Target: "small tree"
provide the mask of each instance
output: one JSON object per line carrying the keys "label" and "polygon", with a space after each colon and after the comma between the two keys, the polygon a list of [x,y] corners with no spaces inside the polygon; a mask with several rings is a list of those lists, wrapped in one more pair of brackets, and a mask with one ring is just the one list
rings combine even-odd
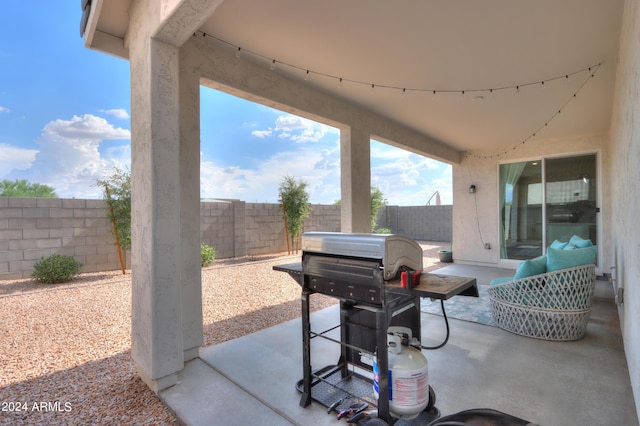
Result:
{"label": "small tree", "polygon": [[45,184],[35,183],[30,183],[27,179],[13,181],[5,179],[5,180],[0,181],[0,197],[27,197],[50,198],[57,198],[57,195],[53,187]]}
{"label": "small tree", "polygon": [[376,231],[376,225],[378,213],[379,209],[387,204],[387,200],[385,199],[382,191],[376,186],[371,186],[371,229]]}
{"label": "small tree", "polygon": [[304,220],[309,216],[311,209],[309,202],[310,195],[307,191],[308,184],[302,180],[298,181],[294,178],[289,176],[285,176],[279,187],[279,200],[283,207],[287,229],[292,246],[302,232]]}
{"label": "small tree", "polygon": [[[387,228],[381,228],[380,230],[376,230],[376,225],[378,213],[379,208],[383,206],[387,205],[387,201],[384,197],[384,195],[380,189],[376,186],[372,186],[370,190],[370,201],[371,205],[370,209],[371,215],[371,227],[372,231],[384,233],[391,233]],[[332,205],[341,205],[341,200],[335,200]]]}
{"label": "small tree", "polygon": [[[121,170],[116,166],[106,180],[98,180],[97,185],[103,189],[103,194],[105,201],[105,206],[108,216],[112,222],[114,229],[113,229],[116,242],[123,250],[131,250],[131,176],[130,171]],[[122,268],[124,274],[124,262],[121,255]]]}

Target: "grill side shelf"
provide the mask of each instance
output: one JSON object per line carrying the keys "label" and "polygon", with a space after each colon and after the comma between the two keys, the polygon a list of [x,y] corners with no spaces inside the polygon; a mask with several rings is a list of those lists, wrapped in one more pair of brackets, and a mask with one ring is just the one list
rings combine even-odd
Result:
{"label": "grill side shelf", "polygon": [[302,286],[303,285],[302,264],[301,262],[296,262],[292,263],[279,265],[276,265],[272,267],[273,270],[287,273]]}

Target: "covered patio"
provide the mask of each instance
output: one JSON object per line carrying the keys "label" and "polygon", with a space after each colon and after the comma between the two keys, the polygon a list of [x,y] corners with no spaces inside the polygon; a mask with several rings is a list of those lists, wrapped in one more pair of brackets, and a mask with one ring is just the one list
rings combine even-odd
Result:
{"label": "covered patio", "polygon": [[[527,338],[509,333],[496,327],[450,318],[451,334],[449,342],[440,350],[424,351],[429,363],[429,381],[436,393],[436,405],[443,415],[473,408],[493,408],[541,425],[571,425],[582,424],[605,425],[638,425],[615,306],[608,283],[600,281],[597,285],[595,302],[586,337],[576,342],[552,342]],[[332,425],[337,423],[335,415],[328,415],[325,407],[317,403],[305,408],[299,407],[300,394],[294,386],[302,377],[300,319],[292,321],[221,344],[201,349],[199,359],[190,361],[179,375],[178,384],[159,393],[160,397],[184,424],[235,424],[239,421],[263,425]],[[436,273],[477,277],[478,285],[487,285],[491,279],[510,274],[511,270],[464,265],[452,265],[441,269]],[[422,314],[423,344],[434,346],[444,338],[444,320],[438,315]],[[335,344],[313,340],[313,367],[318,368],[335,364],[339,353]],[[312,314],[312,327],[322,331],[337,323],[339,316],[338,304]]]}
{"label": "covered patio", "polygon": [[[133,224],[132,356],[142,379],[168,402],[182,391],[191,371],[201,367],[215,375],[221,372],[237,382],[230,387],[252,388],[225,365],[224,347],[203,350],[198,219],[199,208],[200,84],[339,128],[343,232],[370,232],[370,139],[376,140],[453,164],[453,247],[456,266],[472,265],[493,268],[514,268],[517,262],[502,250],[515,241],[519,250],[544,249],[552,240],[551,227],[575,230],[575,211],[552,211],[554,198],[541,196],[552,189],[544,179],[526,184],[527,214],[518,214],[516,202],[506,216],[504,190],[512,184],[501,166],[521,163],[517,176],[536,177],[523,172],[529,164],[544,168],[559,157],[574,183],[562,189],[561,206],[589,205],[582,227],[598,242],[597,271],[613,281],[612,293],[603,321],[609,331],[597,331],[601,325],[594,315],[590,327],[597,329],[581,342],[553,345],[512,336],[500,330],[472,324],[457,324],[441,365],[433,375],[445,413],[482,404],[503,410],[548,425],[577,414],[587,423],[609,423],[609,408],[617,406],[620,423],[636,422],[640,389],[640,263],[639,185],[640,126],[637,122],[640,79],[640,0],[573,0],[565,2],[458,1],[450,2],[325,1],[173,0],[167,2],[86,0],[81,28],[87,46],[131,61]],[[523,365],[545,368],[567,358],[563,369],[574,373],[558,373],[530,388],[521,384],[542,377]],[[570,377],[582,378],[573,391],[590,392],[563,406]],[[591,157],[589,175],[571,170],[579,156]],[[580,175],[590,184],[586,192],[573,191]],[[235,358],[257,355],[238,344]],[[450,388],[445,384],[452,373],[466,372]],[[297,346],[284,339],[281,347],[294,355]],[[269,395],[257,392],[248,398],[266,402]],[[266,371],[274,365],[262,361],[251,364]],[[612,379],[610,391],[600,392],[598,387]],[[611,373],[622,364],[623,374]],[[535,221],[527,215],[537,210]]]}

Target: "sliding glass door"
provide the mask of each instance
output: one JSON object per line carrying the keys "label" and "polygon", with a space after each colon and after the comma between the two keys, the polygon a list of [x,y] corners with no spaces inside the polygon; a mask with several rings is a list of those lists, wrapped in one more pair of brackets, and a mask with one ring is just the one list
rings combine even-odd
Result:
{"label": "sliding glass door", "polygon": [[595,155],[587,155],[577,157],[549,159],[545,161],[546,191],[546,237],[547,245],[551,244],[554,240],[567,241],[574,235],[590,240],[597,245],[596,212],[596,191],[597,185],[596,162]]}
{"label": "sliding glass door", "polygon": [[542,164],[540,160],[527,162],[500,164],[500,207],[501,229],[501,259],[524,259],[536,257],[542,254],[542,237],[543,233],[542,206]]}
{"label": "sliding glass door", "polygon": [[588,239],[597,245],[597,222],[596,218],[597,184],[596,154],[557,158],[550,158],[524,162],[501,164],[499,169],[500,187],[500,224],[501,258],[521,260],[535,257],[545,253],[545,248],[555,240],[568,241],[573,234]]}

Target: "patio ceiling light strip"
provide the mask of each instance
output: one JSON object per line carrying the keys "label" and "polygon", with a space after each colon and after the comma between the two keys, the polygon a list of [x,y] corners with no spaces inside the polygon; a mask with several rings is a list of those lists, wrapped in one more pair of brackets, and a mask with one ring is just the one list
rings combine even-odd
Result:
{"label": "patio ceiling light strip", "polygon": [[524,145],[532,139],[536,137],[537,134],[548,126],[553,120],[557,118],[568,105],[577,97],[580,92],[594,76],[601,65],[600,63],[588,68],[589,74],[585,79],[580,86],[560,108],[535,131],[523,140],[510,148],[492,155],[479,155],[473,154],[468,151],[465,151],[464,156],[478,159],[489,159],[500,158],[501,156],[505,156],[509,153]]}
{"label": "patio ceiling light strip", "polygon": [[263,60],[268,63],[271,70],[275,70],[279,66],[284,66],[301,71],[305,81],[310,80],[314,75],[335,80],[339,86],[348,83],[365,86],[373,90],[381,88],[398,91],[403,97],[409,92],[430,93],[434,99],[437,94],[451,93],[463,95],[474,93],[487,93],[491,95],[500,91],[507,91],[511,90],[517,93],[523,88],[531,86],[539,86],[544,88],[546,84],[558,80],[569,80],[572,76],[589,71],[591,75],[593,70],[600,66],[601,64],[592,65],[573,72],[542,80],[512,85],[482,88],[458,89],[443,89],[427,88],[405,87],[381,84],[346,78],[322,72],[312,70],[308,68],[278,60],[247,49],[201,31],[197,31],[194,36],[198,35],[209,38],[232,48],[235,52],[235,56],[239,58],[245,53]]}

